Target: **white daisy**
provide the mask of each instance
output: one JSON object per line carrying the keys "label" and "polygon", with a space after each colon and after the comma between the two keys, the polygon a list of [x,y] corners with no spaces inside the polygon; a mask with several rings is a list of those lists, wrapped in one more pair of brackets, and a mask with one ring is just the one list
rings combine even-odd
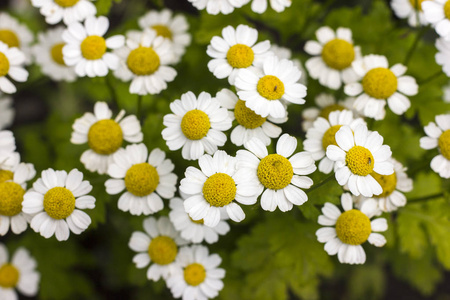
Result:
{"label": "white daisy", "polygon": [[369,132],[365,124],[361,124],[353,130],[348,126],[343,126],[336,132],[335,137],[337,145],[328,145],[326,152],[328,159],[335,162],[335,176],[338,183],[342,186],[347,184],[350,191],[356,196],[361,194],[366,197],[370,197],[381,194],[383,190],[379,183],[371,175],[373,171],[382,175],[389,175],[394,173],[393,165],[389,160],[392,153],[389,146],[383,145],[383,137],[377,132]]}
{"label": "white daisy", "polygon": [[135,94],[143,95],[160,93],[162,90],[167,89],[167,82],[173,81],[177,74],[174,68],[168,66],[173,60],[173,52],[172,45],[168,39],[158,35],[154,30],[147,29],[143,32],[135,31],[131,31],[127,33],[126,46],[116,50],[115,53],[121,60],[120,66],[114,73],[115,76],[126,82],[131,81],[129,92]]}
{"label": "white daisy", "polygon": [[450,5],[447,0],[432,0],[428,1],[422,1],[422,8],[426,21],[430,23],[435,29],[439,36],[443,37],[448,40],[450,39]]}
{"label": "white daisy", "polygon": [[366,260],[366,255],[361,245],[367,241],[371,244],[377,247],[381,247],[385,245],[386,241],[385,237],[377,232],[383,232],[387,230],[388,226],[385,218],[378,218],[371,221],[370,219],[373,217],[377,207],[376,200],[370,199],[362,205],[361,210],[353,209],[352,196],[348,193],[344,193],[341,197],[341,204],[344,211],[343,213],[333,204],[327,202],[322,209],[323,215],[319,215],[318,222],[320,225],[327,226],[315,231],[319,242],[325,243],[324,249],[330,255],[338,255],[339,262],[349,264],[364,264]]}
{"label": "white daisy", "polygon": [[335,163],[326,156],[326,150],[329,145],[337,145],[336,143],[335,134],[342,126],[347,125],[354,131],[359,124],[366,124],[364,120],[360,118],[354,118],[352,112],[347,110],[342,111],[332,111],[327,119],[320,117],[313,123],[313,127],[309,128],[306,134],[306,138],[303,142],[304,150],[311,153],[313,159],[316,161],[320,160],[318,167],[321,172],[328,174],[333,170]]}
{"label": "white daisy", "polygon": [[165,115],[163,123],[166,127],[162,132],[162,136],[166,141],[168,148],[173,151],[182,148],[182,158],[189,160],[196,160],[205,153],[212,154],[217,151],[218,146],[223,146],[227,139],[226,135],[222,132],[231,128],[232,123],[227,110],[221,107],[219,101],[211,96],[209,93],[203,92],[197,98],[191,91],[181,95],[181,100],[175,100],[169,105],[173,114]]}
{"label": "white daisy", "polygon": [[40,232],[42,237],[49,238],[55,234],[57,241],[64,241],[68,239],[71,231],[75,234],[80,234],[90,225],[91,221],[90,216],[79,209],[93,209],[95,206],[95,197],[87,195],[92,189],[92,185],[87,181],[83,181],[83,174],[76,169],[71,170],[67,175],[67,171],[56,171],[51,168],[41,172],[41,177],[33,185],[33,189],[25,193],[23,204],[23,212],[30,214],[35,214],[31,221],[30,226],[36,232]]}
{"label": "white daisy", "polygon": [[193,6],[199,10],[202,10],[206,8],[207,13],[212,15],[216,15],[220,13],[225,15],[229,14],[233,12],[234,8],[239,8],[248,3],[251,0],[188,0]]}
{"label": "white daisy", "polygon": [[191,41],[191,36],[188,31],[189,27],[189,23],[187,22],[186,17],[181,14],[178,14],[174,16],[172,11],[168,9],[164,9],[161,11],[150,11],[138,20],[139,26],[143,29],[149,28],[154,30],[158,35],[170,40],[171,42],[174,53],[173,59],[171,63],[175,64],[180,61]]}
{"label": "white daisy", "polygon": [[23,67],[25,60],[25,56],[17,47],[10,48],[4,43],[0,41],[0,92],[3,92],[7,94],[11,94],[16,92],[17,90],[13,83],[6,77],[7,75],[16,81],[21,82],[25,82],[28,78],[28,72]]}
{"label": "white daisy", "polygon": [[186,211],[193,220],[199,220],[203,219],[206,226],[213,227],[217,226],[221,219],[221,209],[226,210],[227,215],[235,222],[240,222],[245,218],[245,214],[242,209],[236,202],[246,205],[252,205],[257,201],[256,189],[252,188],[248,179],[236,170],[236,158],[230,156],[224,151],[220,150],[215,152],[213,156],[206,154],[198,159],[200,170],[194,167],[188,167],[185,173],[185,178],[181,180],[180,186],[180,190],[187,195],[184,205]]}
{"label": "white daisy", "polygon": [[215,253],[210,255],[207,247],[198,245],[188,247],[182,247],[176,259],[176,271],[167,280],[167,286],[170,288],[174,298],[181,298],[184,300],[205,300],[214,298],[218,296],[219,292],[224,286],[222,280],[225,276],[225,270],[217,267],[222,263],[221,257]]}
{"label": "white daisy", "polygon": [[298,82],[301,76],[300,70],[294,66],[292,61],[284,59],[280,60],[275,56],[270,56],[264,60],[262,68],[243,69],[239,70],[235,83],[238,93],[240,99],[245,101],[245,105],[263,117],[270,116],[276,118],[284,118],[286,115],[286,108],[281,100],[297,104],[304,104],[306,100],[302,99],[306,96],[306,87]]}
{"label": "white daisy", "polygon": [[[16,149],[16,145],[14,136],[12,132],[8,130],[0,130],[0,155],[3,154],[7,154],[11,153]],[[0,159],[0,165],[2,165],[6,162],[2,159]]]}
{"label": "white daisy", "polygon": [[435,55],[435,59],[437,64],[441,65],[442,67],[443,72],[448,76],[450,76],[450,65],[449,61],[450,57],[450,41],[448,41],[443,38],[440,38],[436,39],[435,45],[438,51]]}
{"label": "white daisy", "polygon": [[140,124],[135,115],[130,115],[124,118],[125,112],[122,110],[115,119],[111,119],[113,113],[105,102],[97,102],[94,107],[94,114],[87,112],[80,118],[76,119],[73,125],[73,130],[71,138],[71,143],[76,144],[81,144],[88,143],[90,149],[85,151],[81,157],[81,161],[89,171],[104,174],[107,172],[109,164],[113,161],[112,155],[123,145],[123,140],[132,143],[137,143],[142,142],[143,138]]}
{"label": "white daisy", "polygon": [[306,86],[307,84],[307,76],[304,68],[300,60],[295,58],[292,58],[292,51],[288,48],[283,47],[273,44],[271,44],[270,51],[280,59],[285,59],[292,60],[292,61],[297,68],[305,75],[301,77],[299,81],[302,84]]}
{"label": "white daisy", "polygon": [[391,110],[398,115],[403,114],[410,106],[410,100],[404,95],[411,96],[416,95],[418,91],[418,85],[413,77],[404,75],[407,69],[403,64],[396,64],[390,68],[387,60],[385,56],[377,55],[368,55],[352,63],[352,65],[356,73],[360,76],[361,82],[348,83],[344,88],[345,93],[350,96],[357,96],[354,105],[355,109],[366,116],[378,120],[384,119],[386,101]]}
{"label": "white daisy", "polygon": [[2,97],[0,94],[0,130],[10,126],[13,122],[15,114],[15,111],[12,105],[13,101],[14,100],[10,97]]}
{"label": "white daisy", "polygon": [[164,216],[157,219],[150,217],[144,220],[143,225],[145,232],[137,231],[132,233],[128,246],[134,251],[139,253],[132,258],[137,268],[145,268],[150,264],[147,274],[148,280],[158,281],[161,277],[166,280],[176,269],[176,264],[175,260],[177,256],[179,246],[187,244],[187,241],[180,237],[179,232],[177,232],[168,218]]}
{"label": "white daisy", "polygon": [[107,38],[103,38],[109,27],[109,20],[103,16],[97,17],[90,16],[85,20],[84,25],[78,22],[74,22],[68,25],[62,36],[66,44],[63,48],[63,57],[67,66],[75,66],[75,71],[78,76],[83,77],[87,75],[89,77],[94,77],[98,76],[103,77],[107,75],[109,69],[116,70],[119,66],[119,58],[114,54],[106,51],[109,49],[118,49],[124,45],[125,38],[121,35],[117,35]]}
{"label": "white daisy", "polygon": [[292,0],[257,0],[253,0],[251,6],[252,11],[253,11],[260,14],[264,13],[267,9],[268,3],[270,1],[270,5],[273,10],[279,13],[284,11],[286,7],[290,7],[292,3]]}
{"label": "white daisy", "polygon": [[348,83],[356,81],[358,77],[352,68],[352,62],[356,59],[360,57],[360,48],[353,45],[352,34],[351,29],[339,27],[335,33],[328,25],[320,28],[316,31],[316,35],[318,42],[310,40],[305,45],[304,50],[309,54],[314,56],[306,61],[305,65],[310,75],[313,79],[318,79],[320,84],[334,90],[339,89],[343,83]]}
{"label": "white daisy", "polygon": [[420,138],[420,144],[421,148],[426,149],[433,149],[437,147],[441,153],[433,158],[430,165],[433,171],[434,171],[444,178],[450,178],[450,114],[445,114],[443,115],[437,115],[435,118],[436,123],[431,121],[424,129],[427,136]]}
{"label": "white daisy", "polygon": [[108,169],[108,174],[115,179],[110,179],[105,182],[106,190],[108,194],[117,194],[126,189],[119,199],[118,206],[122,211],[129,211],[133,215],[150,215],[163,209],[164,205],[161,197],[168,199],[173,197],[176,190],[177,176],[172,172],[175,167],[171,160],[165,158],[165,153],[158,148],[154,149],[148,154],[147,147],[143,144],[134,144],[126,147],[126,149],[119,149],[113,156],[113,160]]}
{"label": "white daisy", "polygon": [[10,48],[16,47],[22,52],[24,53],[25,57],[24,63],[28,65],[31,61],[30,48],[32,42],[33,44],[34,37],[33,33],[24,25],[20,23],[14,18],[5,12],[0,12],[0,41],[6,44]]}
{"label": "white daisy", "polygon": [[270,41],[265,41],[257,43],[258,35],[258,31],[246,25],[240,24],[236,29],[230,26],[223,28],[222,33],[222,37],[214,36],[207,48],[207,54],[213,59],[208,62],[208,69],[219,79],[228,78],[228,82],[234,86],[238,71],[242,69],[248,69],[257,66],[261,66],[265,58],[271,55],[270,48]]}
{"label": "white daisy", "polygon": [[421,5],[425,0],[391,0],[390,4],[396,16],[401,19],[407,19],[409,25],[413,27],[417,27],[419,25],[427,25],[428,23],[425,18]]}
{"label": "white daisy", "polygon": [[219,240],[219,235],[225,235],[231,229],[225,219],[228,219],[227,215],[221,211],[221,219],[216,227],[212,227],[205,226],[203,220],[196,221],[189,217],[184,208],[184,200],[177,198],[170,199],[170,206],[171,210],[169,214],[169,217],[174,226],[180,233],[182,238],[193,243],[200,243],[204,240],[209,244],[215,243]]}
{"label": "white daisy", "polygon": [[62,35],[65,29],[61,26],[56,28],[50,29],[44,33],[39,33],[38,38],[38,44],[34,45],[32,49],[36,62],[40,65],[43,74],[48,76],[55,81],[65,81],[70,82],[74,81],[77,77],[73,68],[66,65],[63,58],[63,54],[62,50],[66,43],[62,40]]}
{"label": "white daisy", "polygon": [[36,270],[37,263],[35,259],[30,255],[29,251],[22,247],[18,248],[12,257],[10,262],[8,252],[4,244],[0,244],[0,299],[5,300],[16,300],[20,298],[16,290],[20,293],[28,297],[33,297],[37,295],[39,287],[40,275]]}
{"label": "white daisy", "polygon": [[87,17],[94,16],[97,12],[95,5],[91,1],[93,0],[31,0],[33,6],[39,8],[40,8],[40,13],[44,16],[47,23],[50,24],[58,24],[62,19],[66,26],[74,22],[80,22],[84,21]]}

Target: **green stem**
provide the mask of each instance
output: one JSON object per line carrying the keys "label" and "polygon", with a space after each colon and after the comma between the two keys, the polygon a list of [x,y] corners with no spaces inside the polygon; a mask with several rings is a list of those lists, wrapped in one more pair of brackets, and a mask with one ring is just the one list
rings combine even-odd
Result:
{"label": "green stem", "polygon": [[440,193],[438,193],[422,197],[421,197],[410,199],[408,201],[409,204],[414,203],[424,202],[425,201],[442,197],[445,194],[442,192]]}
{"label": "green stem", "polygon": [[116,91],[114,87],[114,83],[112,81],[112,77],[109,73],[106,77],[106,83],[109,90],[109,92],[111,96],[111,98],[117,107],[118,110],[120,110],[120,106],[118,102],[118,99]]}
{"label": "green stem", "polygon": [[136,115],[139,121],[142,123],[142,102],[143,96],[141,95],[139,95],[137,101],[137,115]]}
{"label": "green stem", "polygon": [[314,185],[309,189],[306,191],[304,192],[309,193],[314,190],[325,184],[331,180],[335,177],[334,173],[331,174],[327,177],[318,183]]}
{"label": "green stem", "polygon": [[421,38],[424,34],[428,28],[426,27],[422,27],[417,33],[414,41],[405,58],[403,65],[407,66]]}
{"label": "green stem", "polygon": [[437,78],[443,74],[445,74],[441,71],[443,70],[439,70],[439,71],[422,80],[417,82],[420,85],[422,85],[431,81],[432,81],[432,80]]}

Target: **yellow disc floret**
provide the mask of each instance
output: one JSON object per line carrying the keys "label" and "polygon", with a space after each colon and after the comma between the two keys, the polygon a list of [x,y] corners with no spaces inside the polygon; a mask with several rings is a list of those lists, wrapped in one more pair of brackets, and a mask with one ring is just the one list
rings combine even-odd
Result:
{"label": "yellow disc floret", "polygon": [[446,18],[449,19],[450,19],[450,0],[446,2],[444,6],[444,13]]}
{"label": "yellow disc floret", "polygon": [[10,67],[9,59],[8,59],[4,53],[0,52],[0,77],[2,77],[8,74]]}
{"label": "yellow disc floret", "polygon": [[285,90],[283,82],[278,78],[275,76],[271,75],[267,75],[259,79],[257,86],[257,90],[260,95],[265,98],[269,100],[277,100],[281,98],[284,94]]}
{"label": "yellow disc floret", "polygon": [[438,140],[438,144],[441,154],[448,160],[450,160],[450,130],[446,130],[446,131],[442,133]]}
{"label": "yellow disc floret", "polygon": [[349,68],[355,57],[355,52],[352,44],[347,41],[340,39],[333,39],[325,44],[322,51],[322,58],[327,65],[331,68],[339,70]]}
{"label": "yellow disc floret", "polygon": [[121,147],[123,140],[123,133],[121,128],[119,124],[113,120],[108,119],[104,119],[96,122],[90,128],[88,134],[88,144],[91,149],[95,152],[99,154],[106,155],[111,154],[115,152]]}
{"label": "yellow disc floret", "polygon": [[239,124],[248,129],[254,129],[263,125],[266,120],[266,118],[264,118],[257,114],[252,110],[250,108],[246,107],[245,102],[241,100],[238,100],[235,106],[234,113],[236,119]]}
{"label": "yellow disc floret", "polygon": [[65,43],[57,43],[59,44],[55,44],[51,49],[51,56],[54,62],[55,62],[60,65],[65,66],[65,63],[63,58],[63,54],[62,50],[65,45]]}
{"label": "yellow disc floret", "polygon": [[75,208],[75,198],[72,192],[66,188],[62,187],[54,187],[48,191],[44,196],[44,200],[43,205],[46,212],[51,218],[59,220],[64,219],[71,215]]}
{"label": "yellow disc floret", "polygon": [[187,284],[191,286],[197,286],[203,282],[205,280],[206,276],[206,271],[202,264],[194,263],[185,267],[184,272],[184,278]]}
{"label": "yellow disc floret", "polygon": [[341,214],[336,222],[336,232],[339,239],[344,243],[351,245],[360,245],[366,241],[371,233],[371,225],[370,220],[365,214],[358,210],[352,209]]}
{"label": "yellow disc floret", "polygon": [[332,104],[323,108],[320,113],[319,116],[328,120],[329,114],[334,111],[341,111],[347,108],[339,104]]}
{"label": "yellow disc floret", "polygon": [[0,170],[0,183],[3,182],[10,180],[13,180],[14,174],[14,173],[8,170]]}
{"label": "yellow disc floret", "polygon": [[289,185],[292,179],[293,175],[293,169],[292,165],[287,158],[278,154],[270,154],[262,159],[259,164],[257,170],[257,175],[260,181],[265,187],[269,189],[276,190],[282,189]]}
{"label": "yellow disc floret", "polygon": [[17,284],[19,280],[20,275],[19,271],[14,265],[7,263],[3,264],[0,268],[0,286],[4,289],[9,289],[14,288]]}
{"label": "yellow disc floret", "polygon": [[157,25],[155,25],[151,26],[152,29],[156,31],[157,35],[172,40],[172,33],[170,29],[167,26],[159,24]]}
{"label": "yellow disc floret", "polygon": [[390,70],[386,68],[378,67],[380,68],[375,68],[366,73],[366,74],[363,78],[362,83],[363,89],[366,94],[374,98],[379,99],[386,99],[393,95],[397,89],[398,81],[397,83],[397,78],[394,73]]}
{"label": "yellow disc floret", "polygon": [[155,52],[153,48],[149,47],[144,47],[140,46],[129,53],[127,60],[127,65],[131,72],[137,75],[142,76],[150,75],[157,71],[160,65],[160,60],[159,55]]}
{"label": "yellow disc floret", "polygon": [[200,140],[206,136],[211,126],[210,121],[208,115],[204,112],[200,110],[195,109],[187,112],[182,119],[181,125],[181,129],[183,133],[188,139],[193,140]]}
{"label": "yellow disc floret", "polygon": [[337,145],[335,137],[336,132],[343,126],[341,125],[335,125],[331,127],[324,133],[322,140],[322,144],[323,150],[326,150],[329,145],[333,145],[337,146]]}
{"label": "yellow disc floret", "polygon": [[25,190],[18,184],[9,180],[8,182],[4,182],[0,183],[0,215],[9,216],[14,216],[18,214],[22,211],[22,207],[23,195],[25,194]]}
{"label": "yellow disc floret", "polygon": [[54,0],[56,4],[57,4],[62,7],[71,7],[75,5],[80,0]]}
{"label": "yellow disc floret", "polygon": [[235,182],[232,177],[224,173],[216,173],[208,178],[204,184],[202,189],[203,195],[205,199],[211,206],[222,207],[227,205],[232,202],[235,198],[236,194],[236,186]]}
{"label": "yellow disc floret", "polygon": [[367,148],[360,146],[354,146],[347,152],[346,157],[346,163],[351,172],[356,175],[362,176],[366,176],[370,174],[373,170],[374,164],[374,159],[372,154]]}
{"label": "yellow disc floret", "polygon": [[417,10],[423,11],[422,8],[422,2],[427,1],[425,0],[409,0],[409,1],[413,7]]}
{"label": "yellow disc floret", "polygon": [[20,41],[17,35],[13,31],[5,29],[1,30],[0,31],[0,41],[8,45],[8,47],[20,47]]}
{"label": "yellow disc floret", "polygon": [[393,174],[389,175],[381,175],[375,172],[372,172],[371,175],[380,185],[384,191],[380,194],[373,197],[382,198],[387,197],[392,194],[392,193],[395,189],[397,184],[397,177],[395,171]]}
{"label": "yellow disc floret", "polygon": [[253,50],[249,46],[242,44],[238,44],[231,46],[227,53],[227,60],[230,65],[234,68],[246,68],[252,65],[252,64],[254,60],[254,54]]}
{"label": "yellow disc floret", "polygon": [[166,265],[172,263],[175,259],[177,255],[178,251],[178,247],[173,239],[167,236],[159,236],[151,240],[148,250],[149,255],[151,260],[155,263],[161,265]]}
{"label": "yellow disc floret", "polygon": [[155,167],[147,163],[134,164],[126,173],[125,180],[125,186],[129,192],[136,196],[141,197],[151,194],[155,191],[159,183],[159,175]]}
{"label": "yellow disc floret", "polygon": [[104,38],[99,36],[94,35],[86,37],[82,42],[81,45],[81,52],[83,57],[88,60],[96,60],[102,58],[103,56],[106,52],[106,42]]}

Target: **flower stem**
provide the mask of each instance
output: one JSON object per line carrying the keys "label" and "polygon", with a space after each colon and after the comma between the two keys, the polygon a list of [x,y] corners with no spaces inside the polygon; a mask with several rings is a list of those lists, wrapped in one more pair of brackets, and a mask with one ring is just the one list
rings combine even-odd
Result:
{"label": "flower stem", "polygon": [[438,198],[444,196],[444,194],[445,193],[442,192],[438,193],[422,197],[415,198],[411,199],[408,200],[408,203],[416,203],[423,202],[429,200]]}
{"label": "flower stem", "polygon": [[403,63],[403,65],[407,66],[413,54],[416,49],[419,42],[422,36],[423,36],[427,29],[427,27],[423,27],[418,31],[417,32],[415,39],[411,47],[407,53],[407,54]]}
{"label": "flower stem", "polygon": [[439,70],[439,71],[422,80],[417,82],[420,85],[422,85],[431,81],[432,81],[432,80],[437,78],[443,74],[445,74],[441,71],[443,70]]}
{"label": "flower stem", "polygon": [[335,177],[333,172],[332,174],[331,174],[327,177],[318,183],[312,186],[311,187],[311,188],[304,192],[308,193],[316,189],[325,184],[331,180]]}
{"label": "flower stem", "polygon": [[141,95],[139,95],[137,99],[137,113],[136,115],[141,124],[142,124],[142,102],[143,96]]}
{"label": "flower stem", "polygon": [[120,105],[119,105],[116,91],[114,87],[114,83],[112,81],[112,76],[108,74],[106,77],[106,83],[109,90],[110,95],[112,100],[115,104],[118,110],[120,110]]}

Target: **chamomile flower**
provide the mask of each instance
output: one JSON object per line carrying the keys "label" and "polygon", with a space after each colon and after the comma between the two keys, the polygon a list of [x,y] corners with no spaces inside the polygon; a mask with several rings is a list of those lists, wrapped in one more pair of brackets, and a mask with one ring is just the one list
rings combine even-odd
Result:
{"label": "chamomile flower", "polygon": [[166,127],[162,132],[162,136],[166,141],[168,148],[173,151],[182,148],[182,158],[189,160],[196,160],[205,153],[212,154],[217,151],[218,146],[223,146],[227,139],[226,135],[222,132],[231,128],[231,120],[226,109],[221,107],[219,101],[211,96],[209,93],[203,92],[197,98],[191,91],[181,95],[181,100],[175,100],[169,105],[173,114],[165,115],[163,123]]}
{"label": "chamomile flower", "polygon": [[297,138],[284,133],[279,139],[276,145],[276,154],[269,154],[265,145],[259,139],[252,139],[244,145],[249,151],[240,149],[237,153],[238,164],[237,166],[243,177],[250,179],[249,190],[256,190],[258,196],[262,194],[261,199],[261,207],[267,211],[274,211],[277,207],[283,212],[291,210],[294,204],[301,205],[308,200],[306,193],[301,189],[307,189],[311,187],[314,182],[308,177],[302,175],[307,175],[313,173],[316,169],[314,161],[308,152],[304,152],[294,153],[297,146]]}
{"label": "chamomile flower", "polygon": [[215,254],[210,255],[207,247],[199,245],[195,245],[190,247],[182,247],[176,259],[176,270],[167,280],[167,285],[170,289],[174,298],[181,298],[184,300],[205,300],[214,298],[218,296],[219,292],[224,286],[222,280],[225,276],[225,270],[217,267],[221,264],[222,259],[219,255]]}
{"label": "chamomile flower", "polygon": [[10,126],[13,122],[14,117],[15,115],[15,111],[12,105],[13,101],[14,100],[10,97],[4,97],[0,95],[0,130]]}
{"label": "chamomile flower", "polygon": [[306,61],[305,65],[310,76],[314,79],[318,79],[320,84],[334,90],[339,89],[343,83],[348,83],[356,81],[358,77],[352,68],[352,62],[360,56],[360,48],[353,45],[352,34],[351,30],[347,28],[338,28],[335,33],[329,26],[320,27],[316,32],[317,41],[307,41],[304,48],[307,53],[314,56]]}
{"label": "chamomile flower", "polygon": [[298,82],[302,74],[298,68],[294,66],[292,61],[285,59],[280,60],[275,55],[265,58],[262,68],[243,69],[239,70],[235,83],[238,93],[240,99],[245,101],[245,105],[256,113],[264,117],[270,116],[274,118],[282,118],[286,117],[287,112],[282,100],[297,104],[304,104],[306,100],[302,99],[306,96],[306,87]]}
{"label": "chamomile flower", "polygon": [[157,94],[167,88],[167,82],[173,81],[177,73],[174,68],[167,65],[173,61],[173,51],[172,46],[169,40],[161,36],[157,35],[156,31],[147,29],[143,32],[135,31],[131,31],[127,33],[126,46],[116,50],[115,53],[121,59],[121,63],[119,67],[114,73],[115,76],[126,82],[131,81],[129,92],[133,94],[145,95],[150,94]]}
{"label": "chamomile flower", "polygon": [[68,25],[74,22],[80,22],[84,21],[87,17],[94,16],[97,12],[95,5],[91,1],[93,0],[31,0],[33,6],[39,8],[40,8],[40,13],[45,17],[45,21],[49,24],[58,24],[61,20],[67,25]]}
{"label": "chamomile flower", "polygon": [[6,77],[7,75],[16,81],[21,82],[25,82],[28,78],[28,72],[22,67],[25,62],[25,56],[17,47],[10,48],[4,43],[0,41],[0,91],[7,94],[11,94],[16,92],[17,90],[14,84]]}
{"label": "chamomile flower", "polygon": [[124,140],[131,143],[137,143],[142,142],[143,138],[140,124],[135,115],[124,117],[125,112],[121,111],[113,121],[112,112],[105,102],[97,102],[94,107],[94,114],[87,112],[80,118],[76,119],[73,125],[73,130],[71,138],[71,143],[76,144],[81,144],[88,143],[90,149],[85,151],[81,157],[81,161],[89,171],[104,174],[107,172],[109,164],[113,161],[112,155],[122,146]]}
{"label": "chamomile flower", "polygon": [[370,199],[362,204],[361,210],[353,209],[352,196],[348,193],[344,193],[341,197],[341,204],[344,211],[342,214],[338,207],[330,203],[326,203],[322,209],[323,215],[319,215],[318,222],[320,225],[327,226],[315,231],[319,242],[325,243],[324,249],[330,255],[337,255],[340,263],[353,264],[364,264],[366,260],[366,253],[361,245],[367,241],[371,244],[377,247],[381,247],[385,245],[386,241],[385,237],[377,232],[383,232],[387,230],[387,222],[385,218],[379,218],[371,220],[377,208],[376,200]]}
{"label": "chamomile flower", "polygon": [[6,44],[10,48],[16,47],[25,55],[24,62],[27,65],[31,63],[30,46],[34,39],[33,33],[24,25],[20,23],[14,18],[8,14],[4,12],[0,12],[0,41]]}
{"label": "chamomile flower", "polygon": [[216,227],[209,227],[205,225],[203,220],[196,221],[189,217],[184,208],[184,201],[179,198],[174,198],[170,200],[170,206],[171,210],[169,214],[169,217],[176,230],[180,232],[182,238],[193,243],[200,243],[204,241],[210,244],[215,243],[219,240],[219,235],[224,235],[231,229],[225,219],[228,219],[227,215],[221,210],[221,219]]}
{"label": "chamomile flower", "polygon": [[309,128],[306,134],[306,138],[303,143],[304,150],[311,153],[312,158],[316,161],[320,160],[318,167],[320,171],[327,174],[331,172],[335,164],[336,163],[325,156],[328,145],[337,145],[336,143],[335,134],[342,126],[347,125],[353,130],[360,124],[366,124],[364,120],[360,118],[354,118],[352,112],[347,110],[341,111],[332,111],[327,119],[320,117],[313,123],[313,127]]}
{"label": "chamomile flower", "polygon": [[396,64],[390,68],[386,57],[379,55],[367,55],[351,64],[357,74],[361,78],[361,82],[348,83],[344,88],[345,93],[350,96],[357,96],[354,105],[355,109],[365,116],[379,120],[384,119],[386,101],[392,112],[398,115],[403,114],[410,106],[410,101],[407,96],[412,96],[417,94],[418,88],[416,81],[413,77],[404,75],[407,69],[403,64]]}
{"label": "chamomile flower", "polygon": [[251,0],[188,0],[193,6],[199,10],[206,9],[207,13],[212,15],[216,15],[220,13],[225,15],[229,14],[233,12],[234,8],[239,8],[248,3]]}
{"label": "chamomile flower", "polygon": [[31,221],[30,226],[35,232],[40,232],[42,237],[49,238],[55,234],[57,241],[64,241],[68,239],[71,231],[75,234],[80,234],[90,225],[91,221],[90,217],[80,209],[93,209],[95,206],[95,197],[87,195],[92,189],[92,185],[86,180],[83,181],[83,174],[76,169],[71,170],[67,175],[67,171],[56,171],[51,168],[41,172],[41,177],[33,185],[33,189],[26,192],[24,196],[24,200],[22,204],[23,212],[30,214],[35,214]]}
{"label": "chamomile flower", "polygon": [[[14,136],[12,132],[8,130],[0,130],[0,154],[7,154],[11,153],[16,149],[16,145]],[[0,165],[2,165],[6,162],[1,159],[0,160]]]}
{"label": "chamomile flower", "polygon": [[295,58],[293,60],[292,55],[292,51],[288,48],[283,47],[273,44],[271,44],[270,51],[280,59],[285,59],[292,60],[292,61],[297,68],[305,75],[301,77],[299,81],[302,84],[306,86],[307,84],[307,78],[305,70],[300,60]]}
{"label": "chamomile flower", "polygon": [[85,20],[84,25],[78,22],[74,22],[68,25],[62,36],[66,44],[63,48],[63,58],[66,65],[70,66],[74,66],[76,74],[81,77],[87,76],[92,77],[98,76],[103,77],[107,75],[109,69],[116,70],[119,66],[119,59],[116,54],[111,53],[106,50],[111,49],[117,49],[123,46],[125,40],[123,35],[117,35],[107,38],[103,38],[109,27],[109,20],[103,16],[97,17],[90,16]]}
{"label": "chamomile flower", "polygon": [[32,49],[36,62],[41,66],[42,73],[48,76],[55,81],[65,81],[70,82],[74,81],[77,77],[73,68],[66,65],[63,58],[63,54],[62,50],[66,43],[62,40],[62,35],[65,29],[62,27],[56,27],[58,28],[51,29],[43,33],[39,33],[38,38],[38,43]]}
{"label": "chamomile flower", "polygon": [[430,23],[435,29],[438,35],[445,38],[446,40],[450,40],[450,3],[445,0],[432,0],[428,1],[422,1],[422,8],[426,21]]}
{"label": "chamomile flower", "polygon": [[270,5],[273,10],[277,12],[282,12],[284,11],[286,7],[290,7],[292,3],[292,0],[257,0],[253,0],[251,6],[252,11],[253,11],[260,14],[264,13],[267,9],[268,3],[270,1]]}
{"label": "chamomile flower", "polygon": [[187,244],[185,240],[180,237],[179,232],[177,232],[168,218],[164,216],[157,219],[150,217],[144,220],[143,225],[145,232],[137,231],[132,233],[128,246],[134,251],[139,253],[133,257],[133,261],[139,269],[147,267],[150,264],[147,274],[148,280],[158,281],[161,277],[166,280],[176,269],[176,259],[180,246]]}
{"label": "chamomile flower", "polygon": [[427,136],[420,138],[420,144],[421,148],[426,149],[431,149],[438,148],[440,154],[433,158],[430,165],[432,170],[439,174],[442,178],[450,178],[450,114],[445,114],[443,115],[437,115],[435,118],[435,122],[430,122],[424,129]]}
{"label": "chamomile flower", "polygon": [[30,255],[29,251],[22,247],[18,248],[12,257],[10,262],[8,252],[4,244],[0,244],[0,299],[5,300],[15,300],[19,298],[17,291],[22,294],[28,297],[32,297],[36,296],[39,288],[40,274],[36,271],[37,261]]}
{"label": "chamomile flower", "polygon": [[108,174],[115,179],[110,179],[105,182],[106,190],[108,194],[117,194],[125,190],[119,199],[118,206],[122,211],[129,211],[133,215],[150,215],[163,209],[164,205],[161,197],[168,199],[173,197],[176,190],[177,177],[173,172],[174,166],[171,160],[165,158],[165,153],[158,148],[154,149],[148,154],[147,147],[143,144],[134,144],[127,146],[125,150],[121,149],[113,155],[113,160],[108,169]]}
{"label": "chamomile flower", "polygon": [[342,186],[348,184],[349,189],[353,195],[357,196],[361,194],[366,197],[370,197],[381,194],[383,190],[381,186],[372,175],[372,171],[382,175],[389,175],[394,173],[393,164],[389,160],[392,153],[389,146],[383,145],[383,137],[377,132],[369,132],[365,124],[360,124],[353,131],[350,126],[344,125],[336,132],[335,137],[336,145],[329,145],[326,151],[326,155],[330,160],[335,162],[335,176],[338,183]]}
{"label": "chamomile flower", "polygon": [[407,19],[409,26],[416,27],[422,25],[427,25],[428,23],[425,18],[422,8],[421,3],[427,0],[391,0],[390,4],[396,16],[401,19]]}
{"label": "chamomile flower", "polygon": [[232,143],[238,146],[242,146],[246,142],[254,137],[260,139],[267,147],[271,142],[271,138],[278,138],[282,132],[281,128],[272,123],[283,123],[287,121],[287,117],[280,119],[270,117],[264,118],[257,114],[246,106],[244,101],[238,99],[238,97],[230,89],[223,89],[216,94],[216,99],[220,102],[221,106],[226,108],[229,110],[230,118],[236,121],[238,125],[232,130],[230,137]]}
{"label": "chamomile flower", "polygon": [[223,28],[222,33],[222,37],[214,36],[207,48],[207,54],[213,59],[208,62],[208,69],[219,79],[228,78],[228,82],[232,85],[234,85],[238,71],[242,69],[248,69],[257,66],[261,66],[265,58],[271,55],[270,48],[270,41],[265,41],[257,43],[258,35],[258,31],[246,25],[240,24],[236,29],[231,26]]}
{"label": "chamomile flower", "polygon": [[450,76],[450,65],[449,61],[450,57],[450,41],[448,41],[443,38],[440,38],[436,39],[435,45],[438,51],[435,55],[435,59],[437,64],[441,65],[442,67],[443,72],[448,76]]}
{"label": "chamomile flower", "polygon": [[185,210],[193,220],[197,221],[203,219],[205,226],[214,227],[218,225],[221,219],[221,210],[226,210],[227,215],[235,222],[240,222],[245,218],[245,214],[242,209],[236,202],[246,205],[252,205],[257,201],[256,189],[251,186],[248,178],[242,175],[236,168],[236,158],[230,156],[224,151],[220,150],[215,152],[213,156],[206,154],[198,159],[200,170],[194,167],[187,167],[185,174],[185,178],[181,180],[180,187],[181,192],[186,193],[186,199],[184,203]]}
{"label": "chamomile flower", "polygon": [[171,63],[175,64],[180,61],[191,41],[191,36],[188,31],[189,27],[189,24],[186,19],[181,13],[174,16],[172,11],[168,9],[164,9],[161,11],[150,11],[138,20],[139,26],[144,30],[148,28],[154,30],[158,36],[161,36],[171,41],[171,45],[174,53],[173,59]]}

